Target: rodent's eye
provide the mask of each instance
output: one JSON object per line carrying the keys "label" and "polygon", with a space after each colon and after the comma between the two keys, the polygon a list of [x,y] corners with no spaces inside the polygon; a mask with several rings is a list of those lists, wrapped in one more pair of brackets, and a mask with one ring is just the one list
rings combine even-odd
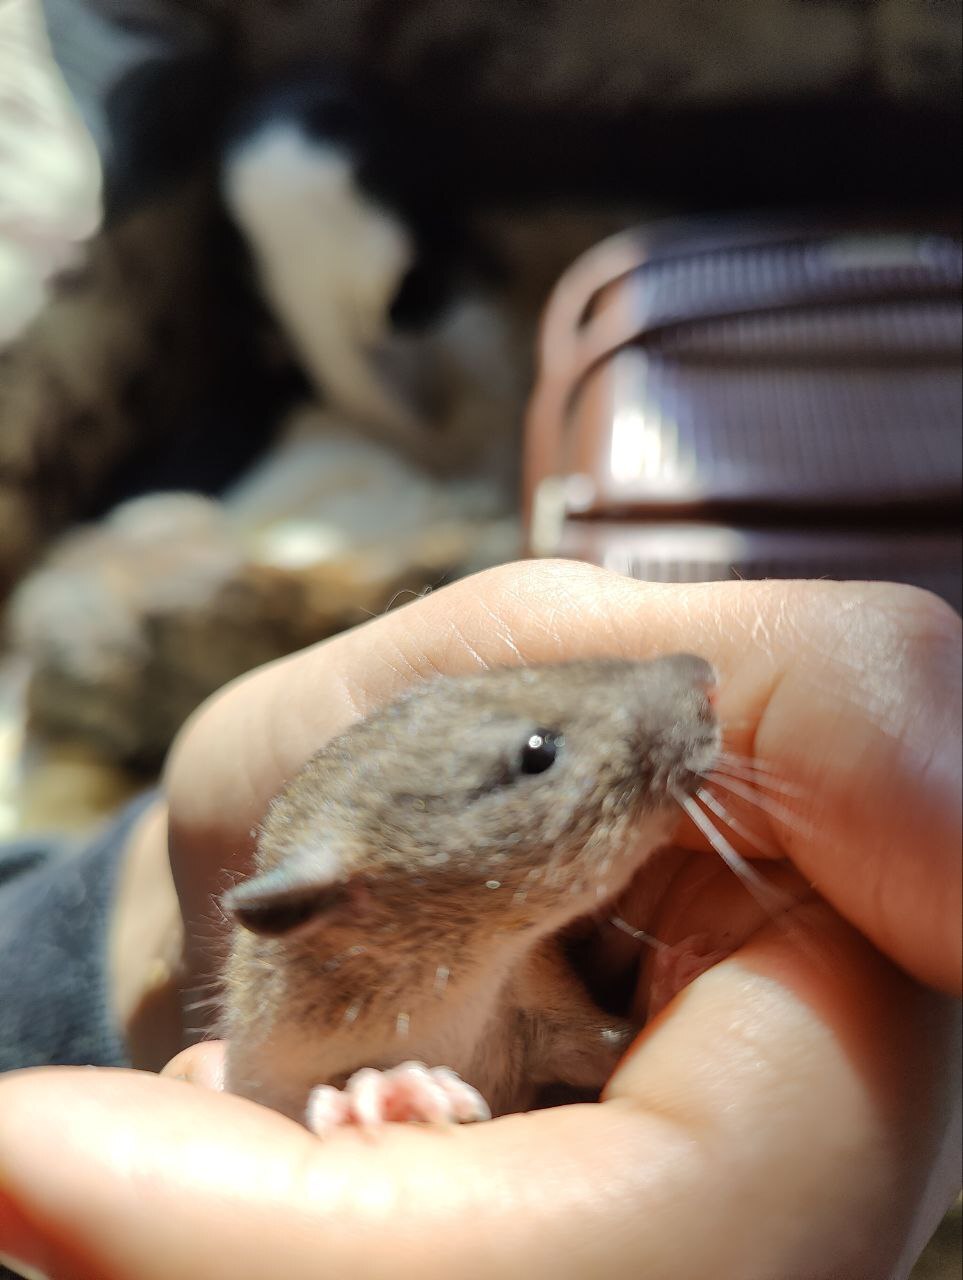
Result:
{"label": "rodent's eye", "polygon": [[532,775],[541,774],[550,768],[556,760],[561,744],[559,736],[550,731],[540,729],[531,735],[523,747],[520,759],[520,769],[522,773]]}

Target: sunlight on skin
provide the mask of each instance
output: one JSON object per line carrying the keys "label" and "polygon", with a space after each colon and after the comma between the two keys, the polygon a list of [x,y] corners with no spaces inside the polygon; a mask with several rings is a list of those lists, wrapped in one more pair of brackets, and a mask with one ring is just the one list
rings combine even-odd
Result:
{"label": "sunlight on skin", "polygon": [[[278,785],[330,736],[422,676],[477,670],[479,665],[692,650],[715,662],[724,679],[718,707],[734,751],[759,760],[804,796],[787,802],[816,833],[809,840],[768,818],[762,830],[833,905],[806,899],[773,925],[685,825],[679,863],[644,924],[668,942],[713,929],[738,950],[692,983],[650,1023],[609,1083],[605,1101],[444,1131],[393,1125],[373,1137],[345,1129],[321,1143],[292,1122],[220,1091],[221,1045],[196,1045],[169,1066],[167,1080],[135,1073],[58,1070],[18,1073],[0,1080],[0,1250],[30,1249],[22,1223],[32,1224],[34,1257],[61,1275],[133,1280],[278,1274],[477,1278],[707,1275],[723,1280],[772,1280],[773,1275],[868,1280],[907,1275],[906,1260],[924,1241],[956,1189],[957,1101],[958,1007],[896,969],[893,960],[944,990],[959,992],[959,622],[932,599],[907,589],[823,584],[713,584],[689,588],[645,587],[580,565],[513,566],[472,579],[238,682],[201,711],[182,736],[168,771],[173,866],[195,963],[206,963],[215,931],[207,912],[227,866],[244,871],[252,828]],[[158,814],[143,822],[131,858],[155,869],[167,857]]]}

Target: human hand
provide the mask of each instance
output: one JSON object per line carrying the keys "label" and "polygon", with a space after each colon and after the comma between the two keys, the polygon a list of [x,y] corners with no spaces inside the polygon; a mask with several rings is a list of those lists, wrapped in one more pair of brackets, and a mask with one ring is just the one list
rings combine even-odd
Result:
{"label": "human hand", "polygon": [[[734,749],[763,760],[805,796],[797,829],[772,821],[770,837],[825,899],[797,906],[792,931],[772,925],[692,833],[680,827],[680,872],[644,923],[666,941],[705,931],[734,953],[694,982],[642,1035],[609,1084],[603,1105],[562,1108],[447,1132],[391,1126],[373,1143],[351,1130],[322,1143],[285,1119],[218,1091],[219,1047],[200,1044],[169,1068],[210,1088],[133,1073],[40,1070],[0,1081],[0,1251],[18,1252],[56,1276],[358,1276],[709,1276],[739,1280],[902,1275],[955,1190],[957,1006],[920,984],[960,992],[960,623],[929,598],[903,588],[783,583],[647,587],[575,564],[496,569],[253,675],[218,696],[183,733],[168,770],[170,851],[195,975],[211,963],[210,895],[250,856],[250,831],[279,785],[331,735],[426,674],[472,671],[484,665],[691,650],[712,660],[725,677],[718,707]],[[157,872],[167,855],[163,815],[145,821],[132,860]]]}

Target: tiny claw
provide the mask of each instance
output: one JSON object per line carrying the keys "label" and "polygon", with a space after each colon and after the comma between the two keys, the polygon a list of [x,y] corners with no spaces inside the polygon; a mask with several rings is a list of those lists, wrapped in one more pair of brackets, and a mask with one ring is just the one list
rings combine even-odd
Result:
{"label": "tiny claw", "polygon": [[325,1137],[333,1131],[350,1123],[350,1109],[346,1095],[332,1086],[325,1085],[314,1088],[310,1093],[306,1107],[305,1120],[307,1127],[319,1137]]}
{"label": "tiny claw", "polygon": [[306,1123],[311,1130],[322,1137],[339,1127],[354,1125],[370,1131],[390,1122],[432,1124],[473,1123],[490,1119],[492,1114],[481,1094],[450,1069],[442,1067],[430,1068],[421,1062],[408,1062],[384,1071],[364,1067],[351,1076],[343,1091],[327,1086],[319,1086],[312,1090],[306,1109]]}

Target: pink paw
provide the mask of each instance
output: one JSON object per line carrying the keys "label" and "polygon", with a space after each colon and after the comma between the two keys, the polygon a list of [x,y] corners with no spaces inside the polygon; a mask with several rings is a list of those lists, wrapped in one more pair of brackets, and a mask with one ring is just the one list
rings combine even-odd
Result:
{"label": "pink paw", "polygon": [[316,1087],[309,1096],[306,1112],[307,1125],[314,1132],[322,1135],[338,1127],[349,1125],[376,1127],[387,1122],[430,1123],[468,1123],[490,1119],[490,1110],[480,1094],[448,1068],[440,1067],[430,1068],[420,1062],[408,1062],[384,1071],[364,1067],[353,1075],[342,1091],[328,1085]]}
{"label": "pink paw", "polygon": [[699,977],[731,954],[731,950],[710,950],[708,934],[698,934],[657,953],[649,989],[648,1018],[652,1018],[664,1008],[684,989]]}

